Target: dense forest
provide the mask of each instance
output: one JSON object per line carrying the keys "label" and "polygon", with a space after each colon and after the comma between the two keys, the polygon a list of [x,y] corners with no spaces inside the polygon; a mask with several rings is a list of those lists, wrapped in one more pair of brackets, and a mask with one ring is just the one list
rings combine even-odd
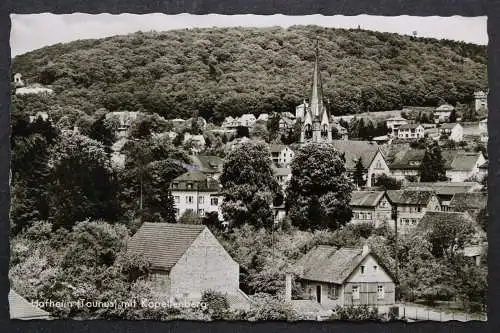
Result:
{"label": "dense forest", "polygon": [[33,112],[33,102],[56,118],[64,115],[93,114],[97,109],[155,112],[167,118],[188,117],[194,113],[217,122],[229,115],[291,111],[309,94],[316,40],[320,47],[320,65],[323,81],[325,98],[329,101],[332,112],[337,115],[396,109],[406,106],[434,106],[445,101],[452,104],[470,102],[474,90],[487,89],[487,46],[354,29],[336,29],[313,26],[296,26],[288,28],[226,28],[190,29],[162,32],[137,33],[94,40],[83,40],[50,46],[14,57],[12,73],[21,72],[27,83],[39,83],[52,86],[56,93],[49,101],[14,102],[16,107],[27,107],[26,112]]}

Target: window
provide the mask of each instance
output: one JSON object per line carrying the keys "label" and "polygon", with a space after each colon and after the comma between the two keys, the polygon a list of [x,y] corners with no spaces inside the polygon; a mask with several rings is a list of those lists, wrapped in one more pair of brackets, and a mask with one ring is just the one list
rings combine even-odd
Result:
{"label": "window", "polygon": [[355,300],[359,300],[360,296],[359,291],[359,286],[352,286],[352,298]]}
{"label": "window", "polygon": [[384,286],[380,285],[378,285],[377,288],[377,298],[379,299],[383,299],[385,295],[384,290]]}
{"label": "window", "polygon": [[187,196],[186,199],[186,203],[191,204],[192,204],[194,200],[193,196]]}
{"label": "window", "polygon": [[175,196],[174,199],[175,203],[179,203],[180,201],[180,197],[179,196]]}
{"label": "window", "polygon": [[198,213],[200,216],[204,216],[204,212],[205,214],[204,209],[200,209],[199,208]]}
{"label": "window", "polygon": [[421,212],[422,208],[419,206],[418,205],[417,211],[420,212]]}
{"label": "window", "polygon": [[376,272],[378,268],[378,266],[373,266],[373,271]]}
{"label": "window", "polygon": [[216,206],[218,205],[218,198],[211,198],[211,205]]}
{"label": "window", "polygon": [[187,185],[187,189],[192,189],[193,185],[192,183],[188,183]]}
{"label": "window", "polygon": [[200,204],[204,204],[204,197],[202,196],[198,196],[198,203]]}
{"label": "window", "polygon": [[372,214],[370,213],[366,213],[366,218],[369,220],[373,219],[372,218]]}
{"label": "window", "polygon": [[364,269],[366,268],[362,265],[361,267],[360,265],[360,273],[363,274],[364,274]]}
{"label": "window", "polygon": [[330,285],[328,291],[328,298],[332,299],[334,300],[338,298],[338,289],[337,285]]}
{"label": "window", "polygon": [[365,214],[363,213],[359,213],[359,219],[365,219]]}
{"label": "window", "polygon": [[177,189],[178,187],[178,183],[173,183],[172,186],[173,189]]}
{"label": "window", "polygon": [[405,219],[405,224],[408,225],[409,225],[409,219]]}
{"label": "window", "polygon": [[411,224],[414,225],[416,224],[416,219],[411,219]]}

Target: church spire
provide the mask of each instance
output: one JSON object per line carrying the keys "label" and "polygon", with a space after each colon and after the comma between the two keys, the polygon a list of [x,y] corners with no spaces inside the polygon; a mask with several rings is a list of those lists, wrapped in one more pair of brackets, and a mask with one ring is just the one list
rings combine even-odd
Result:
{"label": "church spire", "polygon": [[313,117],[319,117],[322,115],[323,107],[323,95],[321,78],[319,66],[319,42],[317,39],[316,44],[316,49],[315,62],[313,76],[312,88],[310,104],[311,112]]}

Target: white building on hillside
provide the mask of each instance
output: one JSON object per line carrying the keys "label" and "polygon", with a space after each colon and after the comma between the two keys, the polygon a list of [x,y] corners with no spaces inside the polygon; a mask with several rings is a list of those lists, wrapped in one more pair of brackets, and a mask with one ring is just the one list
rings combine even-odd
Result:
{"label": "white building on hillside", "polygon": [[443,123],[448,122],[451,114],[454,110],[455,108],[451,105],[447,104],[443,104],[435,109],[433,112],[434,118],[435,123]]}
{"label": "white building on hillside", "polygon": [[459,142],[463,141],[463,127],[458,123],[444,123],[438,129],[438,130],[440,137],[444,138],[445,137],[450,140],[455,142]]}
{"label": "white building on hillside", "polygon": [[406,124],[399,126],[396,130],[396,137],[400,139],[417,139],[424,138],[425,134],[423,126],[419,124]]}
{"label": "white building on hillside", "polygon": [[488,108],[487,97],[487,93],[486,93],[482,91],[477,91],[479,92],[474,92],[475,108],[476,111],[479,111],[481,109],[486,109]]}

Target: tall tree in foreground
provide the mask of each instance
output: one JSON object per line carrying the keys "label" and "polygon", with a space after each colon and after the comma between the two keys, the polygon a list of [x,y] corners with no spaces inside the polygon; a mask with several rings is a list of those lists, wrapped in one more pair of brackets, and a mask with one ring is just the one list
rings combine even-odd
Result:
{"label": "tall tree in foreground", "polygon": [[447,180],[445,166],[445,162],[442,156],[440,147],[435,143],[426,150],[422,163],[420,167],[420,182],[428,182],[445,181]]}
{"label": "tall tree in foreground", "polygon": [[356,185],[360,187],[365,185],[366,182],[364,178],[364,168],[363,166],[361,156],[356,163],[355,168],[354,174],[353,175],[353,179]]}
{"label": "tall tree in foreground", "polygon": [[332,146],[328,144],[308,144],[299,149],[291,165],[292,176],[286,194],[286,208],[292,223],[302,229],[320,229],[327,228],[336,229],[350,220],[352,213],[349,203],[354,186],[346,174],[344,157]]}
{"label": "tall tree in foreground", "polygon": [[51,209],[50,216],[56,226],[62,226],[70,228],[77,222],[90,218],[95,219],[106,219],[110,221],[115,221],[118,214],[117,185],[117,179],[110,165],[109,160],[102,144],[85,136],[74,134],[63,136],[51,152],[50,164],[52,177],[48,197]]}
{"label": "tall tree in foreground", "polygon": [[236,147],[229,155],[223,167],[223,171],[220,179],[223,190],[224,200],[222,206],[222,210],[225,220],[229,221],[232,227],[248,224],[260,227],[271,227],[273,224],[273,214],[271,206],[275,198],[279,196],[281,188],[274,177],[270,155],[267,145],[263,143],[250,142]]}

